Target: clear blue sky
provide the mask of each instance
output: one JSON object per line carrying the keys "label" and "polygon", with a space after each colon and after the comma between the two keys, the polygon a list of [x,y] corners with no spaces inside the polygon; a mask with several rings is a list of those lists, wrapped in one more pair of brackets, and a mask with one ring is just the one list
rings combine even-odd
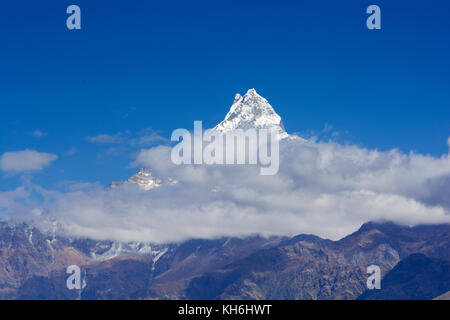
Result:
{"label": "clear blue sky", "polygon": [[[343,134],[345,140],[370,148],[412,150],[437,156],[447,152],[446,140],[450,133],[450,1],[260,1],[82,1],[44,0],[39,1],[3,1],[0,5],[0,153],[28,149],[58,154],[59,160],[32,179],[50,188],[65,180],[108,182],[125,178],[135,170],[127,167],[138,147],[114,145],[116,151],[108,153],[109,146],[89,143],[85,137],[129,131],[125,136],[133,137],[139,130],[150,127],[162,136],[169,137],[174,128],[192,128],[194,120],[201,120],[209,128],[223,119],[236,93],[253,87],[270,102],[282,117],[288,132],[320,131],[327,123]],[[366,9],[369,4],[379,4],[382,14],[382,30],[369,31],[365,25]],[[71,4],[80,5],[82,13],[82,30],[70,31],[66,28],[66,7]],[[20,184],[21,175],[1,175],[0,191],[9,190]],[[45,134],[38,139],[30,134],[38,129]]]}

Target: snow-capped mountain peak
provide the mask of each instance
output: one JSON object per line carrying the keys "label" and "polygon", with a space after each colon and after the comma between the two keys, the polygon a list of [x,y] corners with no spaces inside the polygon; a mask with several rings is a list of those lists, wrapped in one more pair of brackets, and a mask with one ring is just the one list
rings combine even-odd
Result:
{"label": "snow-capped mountain peak", "polygon": [[214,129],[221,132],[229,132],[238,129],[246,130],[251,128],[260,129],[269,129],[274,128],[279,131],[279,137],[282,138],[289,137],[285,130],[280,116],[275,111],[268,101],[257,93],[255,89],[251,89],[243,96],[236,94],[233,104],[223,121],[217,125]]}
{"label": "snow-capped mountain peak", "polygon": [[146,168],[142,168],[135,174],[131,176],[128,180],[129,183],[133,183],[138,185],[141,189],[145,190],[149,190],[160,186],[162,182],[161,181],[161,180],[156,178],[152,176],[151,172],[147,169]]}
{"label": "snow-capped mountain peak", "polygon": [[140,189],[145,190],[150,190],[159,187],[163,185],[174,185],[178,183],[178,181],[170,178],[164,181],[154,177],[151,173],[147,168],[141,168],[138,172],[134,174],[126,181],[112,182],[109,187],[114,188],[119,186],[123,184],[136,184]]}

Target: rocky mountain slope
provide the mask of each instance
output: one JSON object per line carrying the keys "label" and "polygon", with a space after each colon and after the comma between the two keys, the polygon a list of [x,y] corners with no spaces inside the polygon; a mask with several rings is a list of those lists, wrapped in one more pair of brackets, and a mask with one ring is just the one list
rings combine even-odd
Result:
{"label": "rocky mountain slope", "polygon": [[430,258],[422,254],[412,254],[398,263],[383,279],[383,284],[381,290],[369,290],[360,296],[359,299],[372,300],[428,300],[441,295],[450,290],[450,261]]}
{"label": "rocky mountain slope", "polygon": [[[96,241],[89,239],[70,239],[43,232],[34,227],[24,224],[18,224],[10,222],[1,222],[0,227],[0,299],[17,298],[18,289],[24,285],[27,280],[36,281],[43,281],[55,274],[64,272],[64,278],[66,268],[71,265],[83,266],[101,264],[105,261],[112,261],[116,258],[128,257],[141,259],[145,258],[150,268],[168,248],[144,243],[122,243],[110,241]],[[36,286],[31,287],[44,292],[45,287]]]}
{"label": "rocky mountain slope", "polygon": [[433,299],[434,300],[450,300],[450,291],[447,292]]}
{"label": "rocky mountain slope", "polygon": [[[120,251],[110,256],[101,256],[115,246],[113,242],[98,242],[86,239],[64,239],[45,235],[26,225],[13,226],[2,222],[0,230],[1,266],[0,270],[1,298],[8,299],[220,299],[234,298],[239,299],[355,299],[366,291],[366,267],[372,264],[380,265],[385,287],[389,284],[389,273],[402,260],[414,253],[424,254],[430,259],[449,260],[450,225],[406,227],[388,223],[367,223],[356,232],[338,241],[331,241],[311,235],[300,235],[292,238],[278,237],[267,239],[259,237],[217,239],[213,240],[192,240],[177,244],[169,244],[146,251]],[[81,266],[84,286],[81,290],[67,290],[65,268],[72,263]],[[428,288],[421,288],[418,283],[417,292],[425,292]],[[423,282],[423,286],[428,286],[428,282]]]}
{"label": "rocky mountain slope", "polygon": [[448,258],[448,251],[450,226],[424,226],[412,228],[398,226],[390,223],[379,224],[369,223],[364,225],[355,233],[341,240],[335,242],[308,235],[301,235],[282,242],[277,247],[256,252],[248,257],[233,263],[212,273],[206,274],[191,281],[186,291],[191,298],[214,299],[240,298],[257,299],[353,299],[366,289],[366,267],[373,264],[380,266],[383,275],[393,268],[399,261],[411,252],[421,252],[433,257],[444,259]]}

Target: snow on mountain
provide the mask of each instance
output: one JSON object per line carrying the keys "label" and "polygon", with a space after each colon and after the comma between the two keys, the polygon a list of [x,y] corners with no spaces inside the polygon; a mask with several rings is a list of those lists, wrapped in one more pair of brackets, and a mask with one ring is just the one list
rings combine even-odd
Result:
{"label": "snow on mountain", "polygon": [[161,186],[162,183],[160,179],[158,179],[152,176],[151,172],[147,169],[146,168],[142,168],[135,174],[128,179],[128,182],[131,183],[137,184],[140,188],[144,190],[148,190]]}
{"label": "snow on mountain", "polygon": [[120,242],[112,242],[109,249],[107,251],[100,253],[92,252],[91,256],[94,260],[98,260],[102,261],[111,259],[120,255],[129,254],[141,256],[151,256],[155,264],[163,254],[164,255],[167,252],[168,248],[154,245],[150,243],[140,242],[132,242],[128,243]]}
{"label": "snow on mountain", "polygon": [[246,130],[251,128],[260,129],[269,129],[273,128],[278,130],[280,139],[286,138],[289,136],[286,132],[280,116],[275,111],[265,98],[261,97],[254,89],[251,89],[243,96],[236,94],[233,104],[223,121],[217,125],[214,129],[224,133],[240,129]]}
{"label": "snow on mountain", "polygon": [[154,188],[160,187],[162,185],[172,185],[177,183],[177,181],[173,179],[169,179],[164,182],[157,178],[153,177],[149,170],[145,168],[141,168],[138,172],[133,175],[126,181],[113,182],[110,184],[110,188],[114,188],[122,184],[126,183],[137,184],[140,189],[148,191]]}
{"label": "snow on mountain", "polygon": [[[251,128],[260,129],[276,129],[279,133],[279,139],[294,140],[305,140],[295,135],[289,135],[285,130],[280,116],[275,111],[268,101],[257,93],[255,89],[249,89],[245,95],[236,94],[234,101],[224,120],[214,127],[214,130],[224,133],[231,132],[237,129],[241,129],[246,130]],[[109,188],[114,188],[125,183],[129,183],[138,185],[140,189],[147,191],[165,185],[172,185],[178,183],[175,179],[169,179],[164,182],[157,178],[153,177],[150,171],[143,167],[126,181],[112,182]]]}

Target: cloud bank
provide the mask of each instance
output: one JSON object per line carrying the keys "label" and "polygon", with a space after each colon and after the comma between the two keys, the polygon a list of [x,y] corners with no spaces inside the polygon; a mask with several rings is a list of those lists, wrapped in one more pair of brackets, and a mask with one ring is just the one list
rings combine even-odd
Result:
{"label": "cloud bank", "polygon": [[54,161],[59,158],[54,154],[46,153],[39,152],[34,150],[22,150],[24,151],[7,152],[3,154],[0,158],[0,169],[4,171],[11,172],[19,172],[28,171],[41,170],[50,165]]}
{"label": "cloud bank", "polygon": [[161,146],[141,150],[133,165],[148,167],[156,177],[163,179],[170,178],[178,180],[178,184],[164,186],[147,191],[140,190],[136,185],[126,184],[113,189],[94,188],[61,194],[50,193],[52,198],[45,214],[59,221],[65,234],[100,239],[112,239],[122,241],[176,242],[192,238],[215,238],[225,236],[244,236],[253,234],[270,235],[293,235],[303,233],[315,234],[327,238],[338,239],[358,229],[363,222],[385,220],[407,225],[450,223],[450,162],[448,154],[436,157],[412,153],[406,154],[393,150],[382,152],[349,145],[342,145],[332,142],[296,141],[286,140],[280,144],[280,172],[273,176],[260,176],[258,167],[245,165],[223,165],[219,166],[193,165],[174,166],[170,160],[171,147]]}

